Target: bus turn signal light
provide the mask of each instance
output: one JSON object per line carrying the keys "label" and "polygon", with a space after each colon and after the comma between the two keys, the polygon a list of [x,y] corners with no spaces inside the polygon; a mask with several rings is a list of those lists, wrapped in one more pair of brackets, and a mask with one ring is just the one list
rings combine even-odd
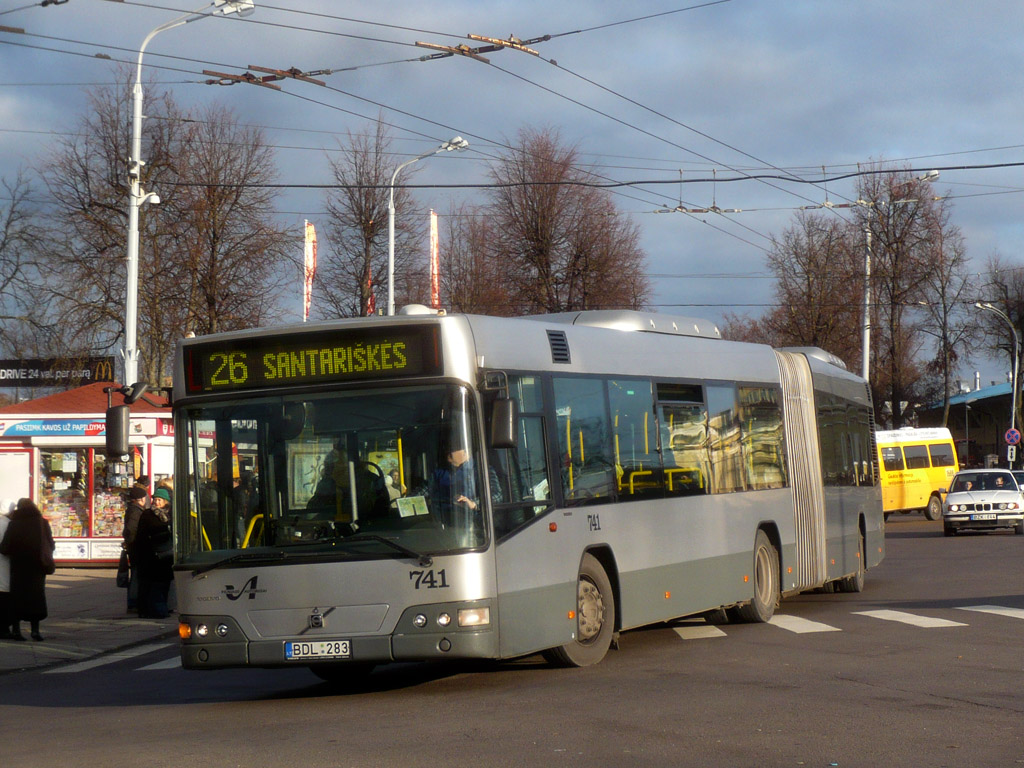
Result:
{"label": "bus turn signal light", "polygon": [[192,632],[191,625],[184,623],[179,623],[178,630],[179,638],[183,640],[187,640],[191,638]]}

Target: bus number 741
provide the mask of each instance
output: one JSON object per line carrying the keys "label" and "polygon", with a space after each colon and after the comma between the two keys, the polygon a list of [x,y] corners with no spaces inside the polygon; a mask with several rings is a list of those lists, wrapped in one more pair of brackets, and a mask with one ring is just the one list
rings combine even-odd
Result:
{"label": "bus number 741", "polygon": [[427,588],[425,589],[445,588],[449,587],[446,577],[445,569],[441,569],[436,572],[433,569],[429,570],[413,570],[409,572],[409,578],[415,581],[415,589]]}

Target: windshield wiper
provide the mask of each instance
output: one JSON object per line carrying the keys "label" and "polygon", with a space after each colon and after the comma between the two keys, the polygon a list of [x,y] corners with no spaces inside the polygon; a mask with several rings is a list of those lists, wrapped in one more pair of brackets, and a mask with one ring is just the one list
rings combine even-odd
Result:
{"label": "windshield wiper", "polygon": [[433,563],[432,555],[420,553],[394,541],[379,535],[370,533],[360,533],[338,540],[342,543],[365,541],[373,541],[381,543],[408,557],[416,559],[421,567],[430,567]]}
{"label": "windshield wiper", "polygon": [[196,567],[192,571],[193,578],[194,577],[229,564],[239,562],[248,561],[271,560],[286,556],[285,551],[276,551],[274,552],[259,552],[237,553],[217,561]]}
{"label": "windshield wiper", "polygon": [[[287,559],[303,553],[297,553],[295,549],[321,549],[327,544],[333,545],[333,541],[322,540],[308,542],[301,545],[292,546],[287,549],[278,549],[273,551],[251,552],[240,552],[210,563],[198,566],[192,569],[193,577],[224,566],[238,562],[261,561],[272,561],[280,559]],[[315,551],[307,554],[319,554],[320,552]]]}

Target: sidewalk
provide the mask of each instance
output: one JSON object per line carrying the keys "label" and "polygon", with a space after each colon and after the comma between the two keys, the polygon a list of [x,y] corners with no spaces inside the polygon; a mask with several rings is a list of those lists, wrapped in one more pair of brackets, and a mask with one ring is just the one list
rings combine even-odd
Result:
{"label": "sidewalk", "polygon": [[136,615],[126,613],[126,591],[115,585],[115,568],[59,568],[55,574],[46,578],[46,593],[49,617],[39,626],[45,641],[39,642],[30,639],[28,622],[22,622],[22,634],[28,638],[25,642],[0,640],[0,674],[85,660],[109,652],[160,638],[177,638],[177,615],[172,613],[168,619],[140,619]]}

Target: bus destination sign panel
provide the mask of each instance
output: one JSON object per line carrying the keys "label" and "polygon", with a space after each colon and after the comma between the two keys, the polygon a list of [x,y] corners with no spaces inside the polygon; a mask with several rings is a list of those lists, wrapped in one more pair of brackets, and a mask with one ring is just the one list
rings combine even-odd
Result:
{"label": "bus destination sign panel", "polygon": [[339,330],[201,343],[186,347],[184,354],[186,389],[188,393],[231,391],[321,383],[337,383],[365,379],[387,379],[439,374],[442,370],[438,330],[435,325],[410,328]]}

